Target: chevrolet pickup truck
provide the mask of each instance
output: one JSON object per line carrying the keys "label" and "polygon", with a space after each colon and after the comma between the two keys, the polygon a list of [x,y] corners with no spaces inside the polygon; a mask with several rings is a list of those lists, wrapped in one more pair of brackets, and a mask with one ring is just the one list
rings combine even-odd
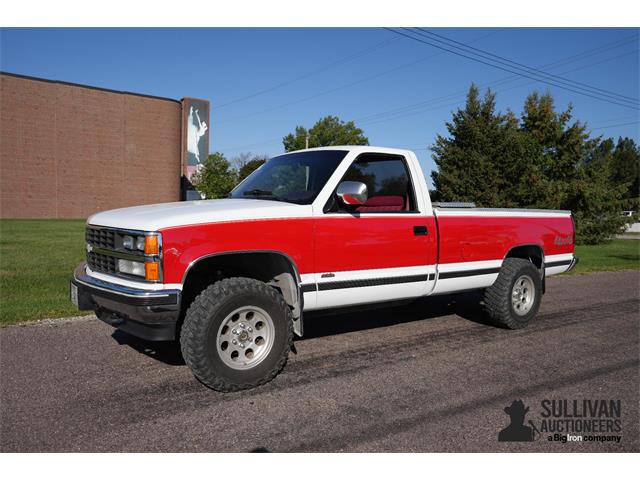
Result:
{"label": "chevrolet pickup truck", "polygon": [[419,162],[412,151],[365,146],[344,146],[301,150],[272,158],[238,185],[226,199],[181,202],[131,207],[98,213],[86,220],[86,261],[78,266],[71,281],[71,299],[80,310],[94,310],[99,319],[132,335],[153,341],[178,340],[185,360],[198,380],[217,391],[233,391],[255,387],[273,379],[285,365],[295,335],[303,336],[304,312],[475,290],[484,290],[484,306],[496,325],[511,329],[526,327],[538,311],[547,276],[565,272],[575,265],[573,216],[567,211],[470,208],[464,205],[432,203]]}

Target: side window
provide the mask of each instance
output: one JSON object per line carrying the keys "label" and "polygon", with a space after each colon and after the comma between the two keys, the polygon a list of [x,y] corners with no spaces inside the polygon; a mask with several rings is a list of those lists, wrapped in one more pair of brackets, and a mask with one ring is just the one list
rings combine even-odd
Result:
{"label": "side window", "polygon": [[[363,154],[348,169],[341,181],[358,181],[366,184],[369,198],[365,204],[356,208],[355,212],[370,213],[407,212],[416,210],[415,197],[409,173],[403,157],[378,154]],[[335,197],[330,200],[327,211],[338,212],[345,211]]]}

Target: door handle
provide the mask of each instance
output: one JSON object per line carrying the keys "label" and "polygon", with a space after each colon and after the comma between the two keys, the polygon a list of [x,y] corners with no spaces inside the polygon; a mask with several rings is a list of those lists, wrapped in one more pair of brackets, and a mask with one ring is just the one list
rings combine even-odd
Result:
{"label": "door handle", "polygon": [[418,236],[421,235],[428,235],[428,230],[426,226],[414,226],[413,229],[414,235]]}

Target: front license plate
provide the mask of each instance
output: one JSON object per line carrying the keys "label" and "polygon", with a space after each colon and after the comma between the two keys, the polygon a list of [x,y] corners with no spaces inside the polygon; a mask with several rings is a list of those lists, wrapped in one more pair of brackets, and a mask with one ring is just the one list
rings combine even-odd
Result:
{"label": "front license plate", "polygon": [[76,285],[72,283],[70,285],[70,299],[73,304],[78,308],[79,307],[78,298],[78,289]]}

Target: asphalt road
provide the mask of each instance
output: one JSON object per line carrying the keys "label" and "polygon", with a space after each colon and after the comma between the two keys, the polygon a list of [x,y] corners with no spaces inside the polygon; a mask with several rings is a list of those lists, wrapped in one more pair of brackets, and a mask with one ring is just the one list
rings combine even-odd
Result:
{"label": "asphalt road", "polygon": [[[225,395],[207,389],[195,380],[172,344],[144,342],[117,332],[93,318],[40,325],[11,327],[0,330],[0,449],[5,451],[324,451],[639,451],[639,367],[640,271],[550,278],[542,309],[534,323],[524,330],[510,332],[486,325],[476,309],[477,296],[429,298],[409,305],[328,316],[306,317],[307,338],[295,342],[296,349],[284,371],[270,384],[254,390]],[[570,400],[620,400],[620,442],[550,442],[545,431],[532,442],[497,442],[498,432],[510,423],[504,408],[519,398],[530,408],[526,418],[541,429],[543,399]]]}

